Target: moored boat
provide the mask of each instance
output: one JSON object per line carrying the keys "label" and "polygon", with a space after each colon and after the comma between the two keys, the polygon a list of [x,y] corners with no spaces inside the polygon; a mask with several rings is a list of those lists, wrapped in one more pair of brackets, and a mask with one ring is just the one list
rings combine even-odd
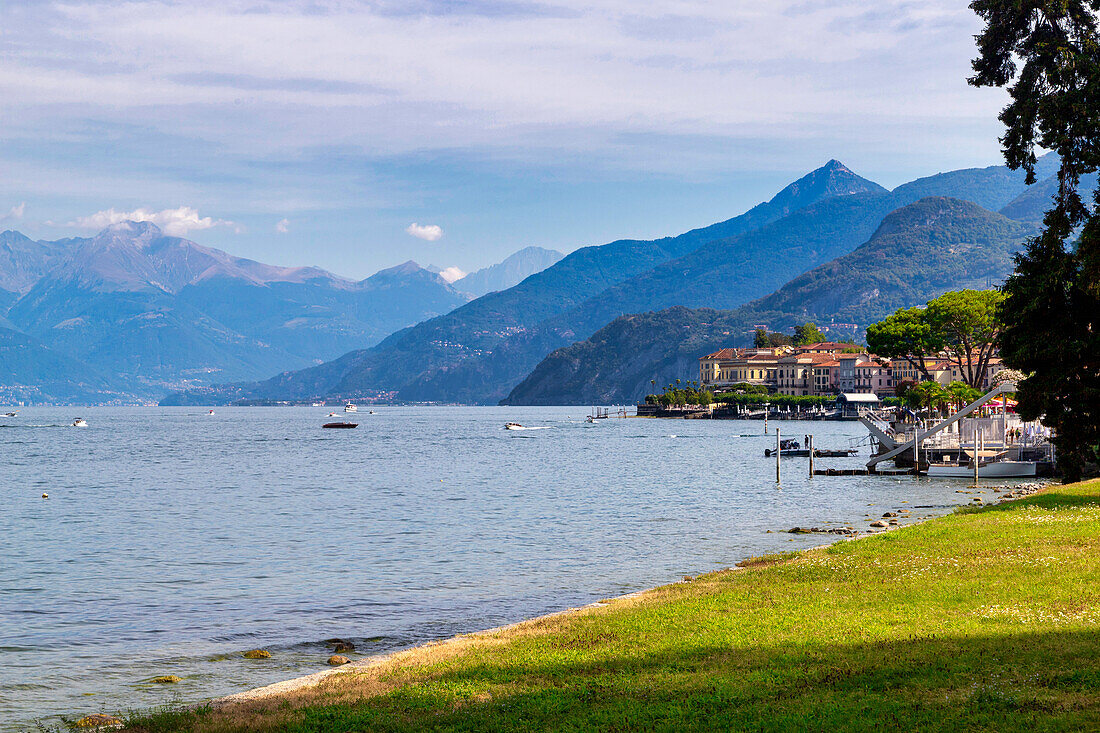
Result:
{"label": "moored boat", "polygon": [[[980,463],[977,468],[977,474],[979,478],[1019,478],[1036,477],[1038,463],[1030,461],[1020,461],[998,460]],[[975,474],[974,463],[934,463],[927,466],[926,474],[930,477],[953,478],[973,478]]]}

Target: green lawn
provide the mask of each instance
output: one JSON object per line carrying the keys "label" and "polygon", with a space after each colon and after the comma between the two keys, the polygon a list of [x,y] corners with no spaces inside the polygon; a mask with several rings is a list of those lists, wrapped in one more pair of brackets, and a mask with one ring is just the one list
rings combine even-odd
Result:
{"label": "green lawn", "polygon": [[370,671],[336,675],[321,686],[279,699],[192,714],[165,714],[133,721],[146,730],[239,731],[460,730],[964,730],[985,731],[1100,730],[1100,482],[1055,488],[1015,503],[973,509],[866,539],[787,556],[755,559],[742,569],[711,574],[588,610],[415,650]]}

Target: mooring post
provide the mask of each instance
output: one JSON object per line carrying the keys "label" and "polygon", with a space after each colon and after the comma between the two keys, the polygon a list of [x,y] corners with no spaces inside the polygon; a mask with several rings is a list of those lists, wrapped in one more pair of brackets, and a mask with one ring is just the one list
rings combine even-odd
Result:
{"label": "mooring post", "polygon": [[775,453],[776,459],[776,483],[779,484],[781,480],[780,467],[781,443],[780,430],[777,426],[776,435],[776,449]]}
{"label": "mooring post", "polygon": [[769,412],[767,403],[764,403],[764,410],[765,413],[764,418],[764,434],[768,434],[769,430],[768,429],[768,412]]}
{"label": "mooring post", "polygon": [[814,446],[813,435],[808,435],[809,461],[809,477],[812,478],[814,474]]}
{"label": "mooring post", "polygon": [[976,420],[975,422],[974,447],[974,487],[977,488],[979,484],[979,463],[981,450],[979,440],[979,434],[978,432],[979,426]]}

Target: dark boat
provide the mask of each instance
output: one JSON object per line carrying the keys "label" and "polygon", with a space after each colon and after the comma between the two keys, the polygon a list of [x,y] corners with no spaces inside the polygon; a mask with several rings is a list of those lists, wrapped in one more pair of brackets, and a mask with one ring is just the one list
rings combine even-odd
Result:
{"label": "dark boat", "polygon": [[351,429],[359,427],[357,423],[341,422],[330,422],[332,423],[327,423],[322,426],[323,428],[334,429]]}

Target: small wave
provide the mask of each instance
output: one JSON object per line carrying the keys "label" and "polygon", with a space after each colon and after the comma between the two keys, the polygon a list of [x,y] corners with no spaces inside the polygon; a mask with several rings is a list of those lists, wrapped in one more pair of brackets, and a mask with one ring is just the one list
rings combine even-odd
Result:
{"label": "small wave", "polygon": [[23,424],[19,425],[3,424],[0,428],[11,428],[15,429],[24,428],[30,429],[39,428],[50,428],[71,427],[71,424]]}

